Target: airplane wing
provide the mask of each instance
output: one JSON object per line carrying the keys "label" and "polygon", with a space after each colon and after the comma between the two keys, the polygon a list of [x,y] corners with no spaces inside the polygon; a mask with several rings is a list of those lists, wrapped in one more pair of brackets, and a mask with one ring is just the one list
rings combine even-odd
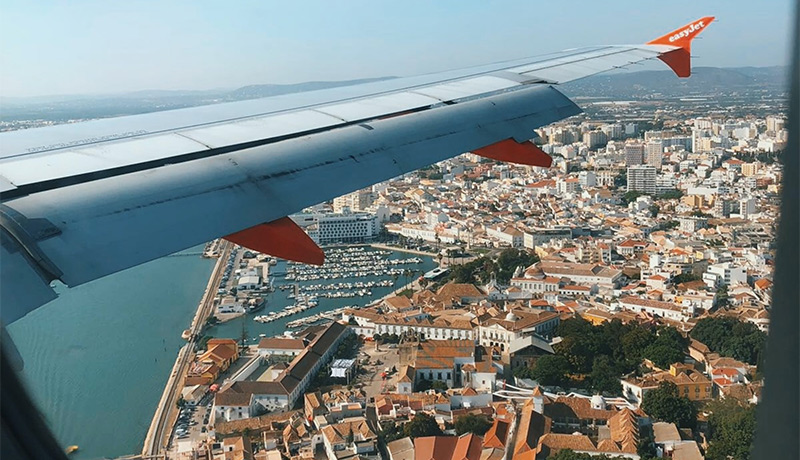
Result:
{"label": "airplane wing", "polygon": [[661,59],[681,77],[690,76],[690,41],[715,18],[705,17],[644,45],[598,46],[449,72],[276,97],[4,133],[0,137],[0,222],[2,242],[0,270],[2,322],[10,323],[56,296],[48,284],[57,279],[71,287],[221,237],[270,254],[311,263],[322,263],[322,253],[287,216],[309,206],[469,151],[500,160],[547,167],[552,160],[530,142],[534,129],[579,113],[580,109],[556,88],[559,84],[648,60]]}

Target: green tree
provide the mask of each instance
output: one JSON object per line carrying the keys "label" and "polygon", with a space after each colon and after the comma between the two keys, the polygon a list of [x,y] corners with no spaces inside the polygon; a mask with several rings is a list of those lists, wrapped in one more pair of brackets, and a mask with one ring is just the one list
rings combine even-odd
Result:
{"label": "green tree", "polygon": [[660,328],[657,332],[657,337],[644,351],[644,357],[649,359],[661,368],[666,368],[676,362],[682,362],[688,347],[688,340],[681,335],[675,328],[667,326]]}
{"label": "green tree", "polygon": [[722,285],[718,288],[716,292],[717,298],[717,307],[722,308],[726,308],[729,304],[729,295],[727,286]]}
{"label": "green tree", "polygon": [[707,409],[711,414],[708,419],[709,448],[706,453],[706,458],[710,460],[725,460],[730,459],[749,460],[754,436],[756,420],[755,407],[749,404],[744,405],[731,398],[712,402]]}
{"label": "green tree", "polygon": [[497,262],[498,268],[497,279],[500,284],[508,284],[513,274],[517,267],[528,267],[539,260],[537,256],[527,251],[514,248],[510,248],[502,251],[499,256]]}
{"label": "green tree", "polygon": [[466,433],[471,433],[482,436],[487,432],[492,425],[492,422],[482,415],[468,414],[466,415],[456,418],[455,425],[456,432],[459,436]]}
{"label": "green tree", "polygon": [[598,455],[591,455],[587,453],[577,453],[570,449],[562,449],[557,452],[547,457],[548,460],[602,460],[621,459],[625,457],[616,456],[612,457],[604,454]]}
{"label": "green tree", "polygon": [[679,199],[683,196],[683,192],[679,190],[675,189],[671,190],[669,190],[657,196],[657,199],[662,200],[675,199]]}
{"label": "green tree", "polygon": [[660,210],[660,206],[656,204],[651,204],[648,209],[651,214],[651,218],[652,216],[654,218],[658,216]]}
{"label": "green tree", "polygon": [[682,273],[673,277],[673,284],[679,284],[687,282],[696,281],[701,280],[701,277],[691,272]]}
{"label": "green tree", "polygon": [[621,394],[622,388],[620,381],[620,375],[617,373],[608,356],[599,356],[593,360],[593,367],[591,375],[591,380],[592,388],[598,392],[604,392],[616,395]]}
{"label": "green tree", "polygon": [[379,439],[385,444],[404,437],[405,436],[403,430],[398,428],[395,422],[391,421],[381,422],[381,429],[378,434]]}
{"label": "green tree", "polygon": [[638,367],[642,360],[645,348],[655,340],[655,335],[652,330],[644,326],[636,325],[622,336],[621,341],[621,350],[626,368],[622,371],[626,373]]}
{"label": "green tree", "polygon": [[693,403],[687,398],[681,397],[677,386],[671,382],[665,381],[660,383],[659,387],[649,391],[644,395],[641,407],[643,411],[656,420],[674,423],[680,427],[693,429],[696,425],[697,417],[697,410]]}
{"label": "green tree", "polygon": [[569,381],[570,364],[564,356],[556,355],[548,355],[538,358],[532,372],[533,377],[542,385],[555,386],[561,386],[565,384]]}
{"label": "green tree", "polygon": [[424,413],[417,413],[413,419],[406,423],[403,427],[403,432],[405,436],[413,438],[429,436],[437,436],[442,434],[438,424],[434,418]]}
{"label": "green tree", "polygon": [[708,346],[710,350],[724,356],[728,356],[754,365],[758,363],[764,348],[766,339],[766,334],[758,329],[754,324],[740,321],[736,318],[719,316],[700,319],[689,335]]}
{"label": "green tree", "polygon": [[622,200],[626,205],[634,201],[639,197],[644,195],[644,193],[639,191],[628,191],[623,195]]}

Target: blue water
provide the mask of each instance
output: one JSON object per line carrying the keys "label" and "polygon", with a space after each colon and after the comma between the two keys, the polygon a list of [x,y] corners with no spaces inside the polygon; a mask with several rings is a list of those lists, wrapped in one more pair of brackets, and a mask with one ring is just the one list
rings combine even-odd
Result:
{"label": "blue water", "polygon": [[[70,458],[93,459],[138,453],[178,351],[184,343],[179,334],[189,326],[215,262],[195,255],[166,257],[69,290],[63,290],[59,298],[7,327],[25,361],[23,377],[61,445],[77,444],[81,449]],[[394,287],[372,288],[373,297],[334,299],[319,298],[319,307],[267,324],[257,323],[248,315],[211,328],[208,333],[216,337],[240,338],[243,322],[250,336],[281,334],[289,321],[347,305],[363,305],[392,291]],[[294,302],[286,298],[290,291],[276,291],[268,296],[268,307],[257,314],[280,310]],[[436,265],[431,258],[425,258],[422,264],[402,266],[409,269],[428,271]],[[274,269],[276,273],[286,271],[281,261]],[[413,257],[407,254],[394,253],[389,258]],[[398,287],[407,281],[402,275],[394,285]],[[348,280],[320,281],[306,282],[313,284]],[[281,277],[276,277],[276,286],[285,282]],[[364,281],[379,278],[369,277],[360,279]]]}
{"label": "blue water", "polygon": [[190,323],[208,281],[214,262],[196,255],[166,257],[63,292],[58,298],[7,327],[25,362],[23,377],[56,437],[64,445],[78,444],[81,449],[70,458],[89,459],[138,453],[180,346],[186,343],[179,336]]}

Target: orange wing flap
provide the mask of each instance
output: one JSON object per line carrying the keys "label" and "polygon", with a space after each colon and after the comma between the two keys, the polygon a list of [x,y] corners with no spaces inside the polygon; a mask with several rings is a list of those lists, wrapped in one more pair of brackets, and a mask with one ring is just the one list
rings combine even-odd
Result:
{"label": "orange wing flap", "polygon": [[267,223],[258,225],[224,237],[227,240],[252,250],[293,261],[316,265],[323,265],[325,257],[323,251],[297,224],[288,217],[284,217]]}
{"label": "orange wing flap", "polygon": [[534,144],[530,142],[519,143],[512,139],[507,139],[481,148],[473,151],[472,153],[491,159],[525,165],[543,167],[550,167],[552,164],[552,158]]}

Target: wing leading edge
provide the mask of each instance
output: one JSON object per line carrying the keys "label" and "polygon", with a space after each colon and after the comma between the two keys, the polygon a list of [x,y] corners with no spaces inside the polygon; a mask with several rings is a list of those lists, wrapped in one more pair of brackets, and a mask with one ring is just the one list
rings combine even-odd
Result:
{"label": "wing leading edge", "polygon": [[56,296],[48,284],[57,278],[71,287],[228,234],[230,239],[281,257],[321,264],[321,251],[287,222],[286,216],[311,205],[469,151],[498,160],[547,167],[552,160],[529,141],[534,129],[579,113],[581,109],[553,87],[558,84],[646,60],[662,59],[680,76],[688,76],[689,42],[714,18],[704,18],[644,45],[594,47],[459,71],[267,99],[150,114],[3,134],[0,138],[0,225],[3,229],[0,302],[4,323],[9,323]]}

